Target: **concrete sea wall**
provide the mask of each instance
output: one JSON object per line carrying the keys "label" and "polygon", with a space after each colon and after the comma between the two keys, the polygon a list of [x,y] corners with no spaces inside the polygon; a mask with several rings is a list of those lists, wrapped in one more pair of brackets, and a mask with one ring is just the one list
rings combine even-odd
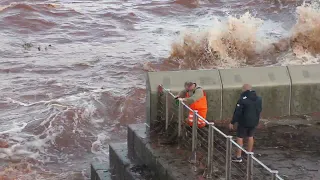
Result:
{"label": "concrete sea wall", "polygon": [[147,75],[147,124],[152,128],[154,122],[157,117],[158,93],[158,86],[161,84],[166,88],[170,89],[173,93],[178,93],[183,87],[185,81],[193,81],[206,90],[209,110],[207,117],[208,121],[219,120],[223,120],[231,118],[243,84],[247,83],[251,84],[256,91],[263,99],[263,108],[262,117],[275,117],[306,114],[320,111],[320,65],[300,65],[298,66],[284,66],[262,67],[255,67],[213,70],[191,70],[179,71],[157,72],[148,72]]}

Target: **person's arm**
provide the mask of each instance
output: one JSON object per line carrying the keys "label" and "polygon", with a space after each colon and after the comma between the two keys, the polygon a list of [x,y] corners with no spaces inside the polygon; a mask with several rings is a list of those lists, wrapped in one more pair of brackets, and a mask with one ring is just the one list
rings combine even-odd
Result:
{"label": "person's arm", "polygon": [[193,95],[187,98],[185,98],[185,102],[188,104],[191,104],[197,101],[204,96],[203,90],[200,88],[198,89],[196,89]]}
{"label": "person's arm", "polygon": [[186,92],[186,90],[182,90],[182,92],[181,90],[175,98],[177,99],[178,98],[182,98],[186,97],[187,90]]}
{"label": "person's arm", "polygon": [[241,98],[240,98],[237,103],[235,109],[234,114],[232,119],[231,124],[235,124],[235,123],[239,122],[240,119],[243,113],[243,106],[244,106],[242,102]]}
{"label": "person's arm", "polygon": [[260,96],[258,101],[257,108],[257,112],[259,116],[260,119],[260,115],[262,111],[262,99]]}

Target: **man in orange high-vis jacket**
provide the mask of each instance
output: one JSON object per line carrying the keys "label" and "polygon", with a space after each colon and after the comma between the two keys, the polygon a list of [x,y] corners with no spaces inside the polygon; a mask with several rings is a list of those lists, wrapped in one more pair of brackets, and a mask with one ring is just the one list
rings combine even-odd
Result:
{"label": "man in orange high-vis jacket", "polygon": [[[193,82],[185,82],[185,89],[179,93],[176,97],[177,98],[184,102],[193,110],[197,110],[199,115],[204,118],[206,119],[207,111],[207,102],[206,95],[204,91],[201,87],[197,87],[197,84]],[[194,115],[192,111],[191,112],[190,110],[189,115],[186,121],[189,126],[192,126],[193,124],[193,117]],[[205,127],[206,125],[205,121],[201,120],[203,119],[198,118],[198,127],[201,128]]]}

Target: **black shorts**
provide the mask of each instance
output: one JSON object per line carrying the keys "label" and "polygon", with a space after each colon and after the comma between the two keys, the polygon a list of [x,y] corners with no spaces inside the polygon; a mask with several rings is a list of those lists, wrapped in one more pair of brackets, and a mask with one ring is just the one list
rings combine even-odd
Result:
{"label": "black shorts", "polygon": [[248,127],[250,128],[238,126],[237,129],[237,137],[240,138],[253,137],[255,131],[255,127]]}

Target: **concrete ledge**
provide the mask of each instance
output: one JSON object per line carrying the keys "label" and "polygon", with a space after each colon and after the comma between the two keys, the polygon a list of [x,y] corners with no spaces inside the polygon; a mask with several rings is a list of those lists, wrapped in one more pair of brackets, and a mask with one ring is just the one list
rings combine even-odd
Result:
{"label": "concrete ledge", "polygon": [[174,71],[152,72],[148,72],[146,77],[147,99],[146,97],[147,124],[149,124],[152,130],[154,125],[153,123],[157,116],[157,112],[158,98],[157,100],[158,92],[158,86],[161,84],[166,88],[170,89],[173,93],[177,93],[184,89],[184,81],[193,81],[206,90],[208,103],[208,107],[210,110],[207,115],[207,120],[215,120],[221,118],[221,100],[222,88],[221,81],[218,70],[189,70],[185,71]]}
{"label": "concrete ledge", "polygon": [[320,105],[319,107],[320,101],[320,65],[318,64],[316,65],[310,65],[292,66],[288,66],[288,71],[290,72],[292,83],[292,89],[291,110],[292,114],[295,115],[307,114],[320,111]]}
{"label": "concrete ledge", "polygon": [[115,180],[149,180],[154,179],[154,173],[152,173],[150,169],[145,165],[140,165],[140,164],[130,160],[128,156],[128,154],[127,143],[113,143],[109,145],[110,169],[112,175],[112,179]]}
{"label": "concrete ledge", "polygon": [[290,88],[291,84],[290,77],[288,71],[286,67],[276,66],[278,67],[260,67],[225,69],[218,70],[220,71],[223,87],[223,106],[222,119],[228,119],[232,117],[236,103],[240,95],[243,84],[248,83],[252,85],[254,90],[256,90],[258,95],[262,96],[263,108],[262,117],[273,117],[284,116],[289,115],[290,101],[291,96],[290,93]]}
{"label": "concrete ledge", "polygon": [[241,86],[245,83],[251,84],[257,92],[263,99],[263,108],[262,117],[277,117],[295,115],[300,115],[312,113],[320,111],[320,81],[320,64],[314,65],[284,66],[238,68],[214,70],[188,70],[180,71],[147,72],[146,83],[147,94],[146,99],[146,121],[152,130],[157,129],[159,122],[164,119],[165,103],[165,99],[163,96],[159,98],[158,86],[161,84],[166,88],[170,89],[174,94],[183,89],[183,84],[186,80],[195,82],[200,86],[204,88],[207,94],[208,108],[207,120],[211,121],[231,119],[235,105],[241,91]]}
{"label": "concrete ledge", "polygon": [[146,129],[147,129],[145,124],[132,124],[128,126],[128,137],[131,141],[129,150],[130,149],[134,151],[128,153],[133,155],[133,158],[137,159],[148,166],[150,169],[156,173],[156,179],[163,180],[178,180],[182,179],[187,180],[192,180],[197,179],[203,174],[198,175],[199,172],[192,172],[192,165],[187,162],[187,159],[184,159],[186,156],[179,155],[171,152],[180,151],[175,148],[169,149],[169,146],[157,146],[157,142],[151,141],[147,135]]}
{"label": "concrete ledge", "polygon": [[111,143],[109,146],[109,151],[110,167],[111,173],[113,176],[113,178],[111,179],[118,180],[124,180],[125,178],[124,173],[129,165],[130,164],[130,160],[127,157],[128,152],[127,151],[127,144],[125,143]]}
{"label": "concrete ledge", "polygon": [[111,174],[109,170],[109,166],[105,163],[95,163],[91,164],[91,180],[111,180]]}

